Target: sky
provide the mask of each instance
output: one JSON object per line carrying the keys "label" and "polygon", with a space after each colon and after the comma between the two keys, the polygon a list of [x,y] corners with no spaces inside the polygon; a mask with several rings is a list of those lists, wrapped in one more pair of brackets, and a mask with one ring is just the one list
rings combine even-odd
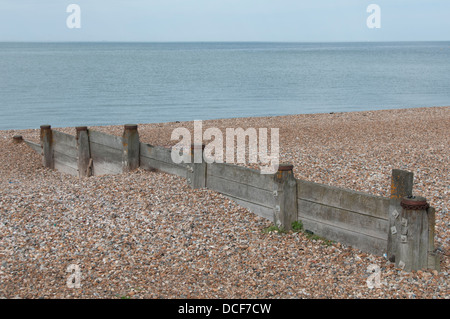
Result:
{"label": "sky", "polygon": [[[0,0],[0,41],[124,41],[135,42],[237,41],[288,42],[338,42],[369,41],[450,41],[450,0],[248,0],[55,0]],[[73,13],[65,11],[70,4],[77,4],[80,9],[80,28],[68,28],[67,19]],[[366,11],[371,3],[380,7],[380,28],[368,28],[367,20],[371,14]]]}

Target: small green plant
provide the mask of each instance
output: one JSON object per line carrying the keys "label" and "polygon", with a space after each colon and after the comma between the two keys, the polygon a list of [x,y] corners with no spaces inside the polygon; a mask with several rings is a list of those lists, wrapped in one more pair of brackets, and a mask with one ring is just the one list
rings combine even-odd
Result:
{"label": "small green plant", "polygon": [[295,232],[302,232],[303,230],[303,223],[300,221],[294,221],[292,224],[292,230]]}
{"label": "small green plant", "polygon": [[[291,225],[292,231],[296,233],[301,233],[305,234],[306,237],[311,240],[321,241],[323,245],[329,246],[334,242],[332,241],[317,235],[312,232],[308,230],[305,230],[302,222],[300,221],[294,221]],[[262,232],[266,234],[273,233],[277,233],[282,234],[287,232],[286,230],[273,224],[263,229]]]}

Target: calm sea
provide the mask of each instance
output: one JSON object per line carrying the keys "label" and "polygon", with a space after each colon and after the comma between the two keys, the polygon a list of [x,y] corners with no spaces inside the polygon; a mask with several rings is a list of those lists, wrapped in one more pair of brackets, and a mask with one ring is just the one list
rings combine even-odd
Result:
{"label": "calm sea", "polygon": [[450,105],[450,42],[405,42],[401,43],[0,43],[0,129],[38,128],[42,124],[50,124],[54,127],[183,121],[187,120],[329,112],[337,112]]}

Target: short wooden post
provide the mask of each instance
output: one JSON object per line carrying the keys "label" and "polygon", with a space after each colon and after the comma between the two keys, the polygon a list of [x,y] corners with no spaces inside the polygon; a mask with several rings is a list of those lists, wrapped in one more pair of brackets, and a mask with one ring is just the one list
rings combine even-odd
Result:
{"label": "short wooden post", "polygon": [[203,154],[205,146],[204,144],[191,144],[191,163],[187,167],[187,181],[191,188],[195,189],[202,188],[206,187],[206,171],[207,167],[206,163],[203,158]]}
{"label": "short wooden post", "polygon": [[274,185],[273,189],[275,201],[274,213],[274,217],[273,217],[275,225],[285,230],[291,230],[293,222],[297,221],[298,216],[297,201],[297,182],[293,175],[293,165],[289,164],[280,164],[277,173],[274,174]]}
{"label": "short wooden post", "polygon": [[426,199],[422,197],[407,196],[401,202],[402,209],[399,216],[400,224],[400,228],[398,231],[399,239],[397,243],[397,248],[395,256],[395,265],[401,268],[405,271],[408,271],[424,269],[428,267],[429,233],[427,210],[428,210],[429,206]]}
{"label": "short wooden post", "polygon": [[397,241],[399,237],[400,221],[399,216],[402,209],[400,205],[402,199],[408,196],[412,196],[413,184],[413,173],[408,171],[394,169],[392,170],[391,185],[391,190],[389,212],[389,226],[387,248],[387,257],[391,262],[395,262],[395,255],[397,247]]}
{"label": "short wooden post", "polygon": [[391,186],[391,198],[396,199],[400,201],[405,197],[412,196],[413,184],[413,180],[414,176],[412,172],[396,169],[392,169]]}
{"label": "short wooden post", "polygon": [[124,124],[123,141],[123,159],[122,157],[123,172],[129,172],[138,168],[140,164],[140,144],[139,135],[136,124]]}
{"label": "short wooden post", "polygon": [[13,136],[13,143],[15,144],[19,144],[23,142],[23,138],[22,135],[17,135]]}
{"label": "short wooden post", "polygon": [[90,152],[89,138],[88,129],[85,125],[80,127],[76,127],[76,138],[77,142],[78,160],[78,171],[79,177],[88,177],[91,175],[90,162],[91,159]]}
{"label": "short wooden post", "polygon": [[54,167],[54,162],[53,145],[52,130],[50,125],[41,125],[40,128],[40,141],[42,150],[43,158],[43,166],[49,168],[53,169]]}

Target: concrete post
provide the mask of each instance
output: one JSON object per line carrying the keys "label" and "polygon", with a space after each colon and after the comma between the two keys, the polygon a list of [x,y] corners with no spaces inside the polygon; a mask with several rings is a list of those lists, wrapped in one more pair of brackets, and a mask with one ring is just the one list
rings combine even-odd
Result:
{"label": "concrete post", "polygon": [[90,152],[89,137],[88,130],[86,126],[76,127],[76,138],[77,142],[78,160],[78,171],[79,177],[89,177],[91,174],[91,159]]}
{"label": "concrete post", "polygon": [[52,130],[50,125],[41,125],[40,128],[40,141],[42,150],[43,158],[43,166],[49,168],[53,169],[54,168],[54,164],[53,145]]}
{"label": "concrete post", "polygon": [[297,201],[297,182],[293,175],[293,165],[289,164],[280,164],[277,172],[274,176],[274,187],[273,189],[275,201],[274,214],[274,221],[275,225],[285,230],[292,230],[292,223],[297,220],[298,216]]}
{"label": "concrete post", "polygon": [[203,158],[203,154],[205,146],[204,144],[201,145],[197,144],[191,144],[191,162],[187,168],[187,181],[191,188],[195,189],[202,188],[206,187],[206,171],[207,167],[206,163]]}
{"label": "concrete post", "polygon": [[395,255],[397,247],[397,242],[399,238],[399,230],[401,225],[399,216],[402,209],[400,205],[402,199],[408,196],[412,196],[413,184],[413,173],[408,171],[394,169],[392,170],[391,185],[391,190],[389,212],[389,225],[387,249],[387,257],[391,262],[395,262]]}
{"label": "concrete post", "polygon": [[397,248],[396,252],[395,265],[405,271],[408,271],[424,269],[428,267],[429,234],[428,219],[427,211],[429,207],[426,199],[422,197],[407,196],[401,202],[402,209],[399,216],[401,227],[398,232],[400,238],[397,243]]}
{"label": "concrete post", "polygon": [[129,172],[138,168],[140,164],[140,144],[139,135],[136,124],[124,124],[123,141],[123,156],[122,158],[123,172]]}

